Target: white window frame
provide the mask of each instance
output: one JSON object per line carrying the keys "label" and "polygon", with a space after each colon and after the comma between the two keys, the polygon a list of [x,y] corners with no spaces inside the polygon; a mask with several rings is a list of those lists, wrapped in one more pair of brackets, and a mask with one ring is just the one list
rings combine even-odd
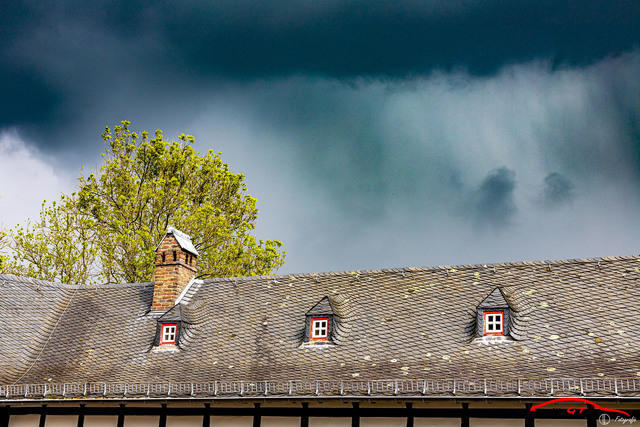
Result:
{"label": "white window frame", "polygon": [[[504,311],[490,311],[483,313],[483,335],[504,335]],[[490,326],[494,328],[490,330]]]}
{"label": "white window frame", "polygon": [[176,344],[177,332],[177,324],[163,324],[161,327],[160,344]]}
{"label": "white window frame", "polygon": [[310,333],[310,338],[313,340],[327,340],[329,333],[329,318],[311,318]]}

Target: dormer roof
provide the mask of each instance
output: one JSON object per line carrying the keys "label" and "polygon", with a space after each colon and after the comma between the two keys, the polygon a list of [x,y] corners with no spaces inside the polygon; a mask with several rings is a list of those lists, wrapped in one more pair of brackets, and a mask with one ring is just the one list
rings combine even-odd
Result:
{"label": "dormer roof", "polygon": [[171,322],[182,321],[182,308],[181,304],[177,304],[161,316],[158,320],[160,322]]}
{"label": "dormer roof", "polygon": [[496,287],[489,295],[485,297],[477,307],[478,309],[485,308],[511,308],[511,307],[505,297],[505,296],[500,287]]}
{"label": "dormer roof", "polygon": [[321,300],[310,309],[306,314],[307,316],[324,315],[335,315],[331,302],[327,296],[324,296]]}
{"label": "dormer roof", "polygon": [[[170,234],[174,236],[179,246],[184,250],[196,256],[200,256],[198,252],[192,243],[191,236],[175,228],[170,226],[165,233],[165,237]],[[163,237],[155,249],[156,252],[164,239]]]}

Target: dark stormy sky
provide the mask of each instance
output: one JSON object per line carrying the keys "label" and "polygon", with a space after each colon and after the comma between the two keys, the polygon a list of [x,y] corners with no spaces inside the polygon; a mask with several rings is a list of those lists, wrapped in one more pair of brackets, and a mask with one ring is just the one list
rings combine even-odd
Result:
{"label": "dark stormy sky", "polygon": [[401,0],[390,2],[336,0],[264,1],[103,2],[63,1],[50,2],[30,1],[4,5],[0,20],[0,224],[8,226],[37,214],[41,201],[72,190],[77,176],[98,167],[102,128],[128,118],[138,130],[162,128],[170,138],[183,132],[195,135],[200,152],[214,147],[235,170],[245,172],[250,192],[259,199],[258,237],[283,239],[289,257],[280,273],[634,254],[640,252],[640,3],[636,0],[485,0]]}

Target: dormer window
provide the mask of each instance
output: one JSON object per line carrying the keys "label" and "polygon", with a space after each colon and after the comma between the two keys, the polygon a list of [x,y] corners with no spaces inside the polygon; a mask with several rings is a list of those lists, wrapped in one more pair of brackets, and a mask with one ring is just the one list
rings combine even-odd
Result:
{"label": "dormer window", "polygon": [[182,330],[186,323],[182,319],[182,308],[180,304],[173,307],[157,319],[156,328],[156,332],[153,345],[153,349],[162,350],[169,350],[176,351],[182,347],[181,338]]}
{"label": "dormer window", "polygon": [[160,345],[169,344],[176,344],[177,328],[177,324],[173,323],[174,324],[162,324],[161,328]]}
{"label": "dormer window", "polygon": [[510,337],[510,326],[512,310],[501,288],[495,288],[477,307],[477,313],[476,320],[477,324],[475,337]]}
{"label": "dormer window", "polygon": [[328,340],[329,318],[311,318],[310,322],[311,326],[310,337],[311,340]]}
{"label": "dormer window", "polygon": [[484,335],[504,335],[504,311],[496,311],[490,312],[486,311],[483,313],[484,319]]}
{"label": "dormer window", "polygon": [[305,324],[303,344],[312,345],[316,345],[332,344],[335,335],[334,332],[335,320],[336,316],[331,302],[326,295],[305,314]]}

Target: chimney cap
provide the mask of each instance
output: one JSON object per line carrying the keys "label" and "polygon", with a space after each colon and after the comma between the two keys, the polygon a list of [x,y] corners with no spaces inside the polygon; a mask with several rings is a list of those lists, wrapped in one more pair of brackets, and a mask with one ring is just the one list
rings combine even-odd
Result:
{"label": "chimney cap", "polygon": [[186,251],[196,256],[200,256],[198,252],[192,243],[191,236],[171,226],[169,226],[164,237],[156,247],[155,251],[157,251],[160,245],[164,239],[167,235],[172,234],[175,238],[181,248]]}

